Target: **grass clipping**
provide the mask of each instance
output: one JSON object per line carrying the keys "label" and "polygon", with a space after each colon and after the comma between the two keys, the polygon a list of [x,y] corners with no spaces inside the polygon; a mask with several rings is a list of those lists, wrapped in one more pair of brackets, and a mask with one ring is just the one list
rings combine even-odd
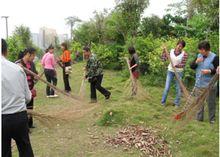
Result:
{"label": "grass clipping", "polygon": [[106,142],[107,143],[111,145],[116,147],[120,146],[124,146],[124,150],[134,147],[142,152],[144,157],[145,156],[162,157],[167,156],[171,157],[172,155],[167,143],[168,142],[163,139],[162,139],[155,135],[155,133],[152,129],[148,128],[145,128],[141,126],[133,125],[134,126],[129,126],[122,129],[117,133],[115,137],[107,137]]}

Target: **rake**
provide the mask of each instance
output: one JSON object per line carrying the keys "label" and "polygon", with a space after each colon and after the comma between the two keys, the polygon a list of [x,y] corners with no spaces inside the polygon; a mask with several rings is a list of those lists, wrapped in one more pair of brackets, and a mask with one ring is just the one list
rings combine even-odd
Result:
{"label": "rake", "polygon": [[85,86],[86,88],[85,84],[86,80],[85,78],[86,72],[83,73],[83,78],[82,79],[80,88],[79,93],[80,98],[84,99],[85,97],[85,93],[86,91]]}

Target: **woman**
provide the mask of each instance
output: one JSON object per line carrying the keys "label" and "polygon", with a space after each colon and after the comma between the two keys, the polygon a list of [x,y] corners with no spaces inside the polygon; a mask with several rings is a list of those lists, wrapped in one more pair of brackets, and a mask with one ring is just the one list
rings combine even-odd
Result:
{"label": "woman", "polygon": [[[54,48],[51,44],[48,49],[48,52],[44,54],[43,59],[42,57],[41,63],[44,69],[45,76],[47,80],[49,83],[53,83],[54,86],[58,85],[57,84],[57,80],[55,68],[56,63],[54,55]],[[54,90],[49,86],[47,84],[46,91],[47,97],[49,98],[53,97],[57,97],[59,95],[56,95]]]}
{"label": "woman", "polygon": [[[175,67],[174,67],[178,73],[179,79],[182,79],[183,73],[183,72],[187,59],[188,56],[186,52],[183,50],[186,44],[184,40],[179,40],[177,43],[176,47],[175,49],[171,49],[170,54],[169,53],[172,62]],[[175,76],[174,70],[171,64],[171,62],[168,67],[168,69],[167,74],[165,87],[162,98],[161,103],[163,106],[165,105],[168,94],[171,84],[171,83]],[[175,80],[176,86],[176,97],[174,101],[174,106],[179,107],[180,104],[181,92],[180,86],[177,80]],[[163,53],[162,58],[164,61],[168,59],[167,55],[164,49]]]}
{"label": "woman", "polygon": [[[15,62],[17,64],[28,69],[37,74],[38,74],[37,69],[36,71],[35,65],[33,61],[35,57],[36,53],[36,50],[33,48],[28,48],[21,52],[20,53],[18,57],[19,60]],[[34,98],[36,95],[36,90],[34,88],[34,83],[35,79],[34,76],[26,72],[27,79],[29,87],[32,93],[32,98],[30,102],[26,105],[27,107],[27,109],[33,110],[34,104]],[[28,117],[28,122],[29,128],[34,128],[32,115]]]}
{"label": "woman", "polygon": [[71,72],[71,52],[68,50],[67,45],[66,43],[62,43],[61,46],[61,48],[63,52],[61,56],[61,60],[63,67],[63,74],[64,86],[65,90],[67,93],[71,92],[71,88],[69,84],[69,75]]}
{"label": "woman", "polygon": [[139,58],[134,47],[130,47],[129,46],[128,51],[131,57],[130,60],[130,69],[132,72],[135,84],[132,88],[132,96],[136,95],[137,93],[137,80],[139,77]]}

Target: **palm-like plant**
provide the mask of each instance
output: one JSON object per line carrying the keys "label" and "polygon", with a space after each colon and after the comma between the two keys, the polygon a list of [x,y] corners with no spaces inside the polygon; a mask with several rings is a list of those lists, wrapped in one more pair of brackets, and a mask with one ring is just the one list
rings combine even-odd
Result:
{"label": "palm-like plant", "polygon": [[66,20],[66,24],[70,26],[70,29],[71,41],[73,36],[72,34],[74,25],[78,22],[81,22],[82,20],[75,16],[70,16],[65,19]]}

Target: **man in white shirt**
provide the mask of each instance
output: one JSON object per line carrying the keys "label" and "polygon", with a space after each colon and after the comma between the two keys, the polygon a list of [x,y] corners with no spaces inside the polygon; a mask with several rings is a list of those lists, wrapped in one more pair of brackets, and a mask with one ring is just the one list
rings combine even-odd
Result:
{"label": "man in white shirt", "polygon": [[14,139],[17,145],[19,153],[19,157],[34,157],[29,137],[28,119],[26,109],[26,105],[31,99],[31,92],[29,89],[25,73],[22,68],[15,64],[9,61],[5,58],[7,55],[7,45],[6,41],[2,39],[1,42],[2,58],[1,56],[2,75],[1,73],[2,79],[2,157],[12,157],[11,148],[11,140]]}

